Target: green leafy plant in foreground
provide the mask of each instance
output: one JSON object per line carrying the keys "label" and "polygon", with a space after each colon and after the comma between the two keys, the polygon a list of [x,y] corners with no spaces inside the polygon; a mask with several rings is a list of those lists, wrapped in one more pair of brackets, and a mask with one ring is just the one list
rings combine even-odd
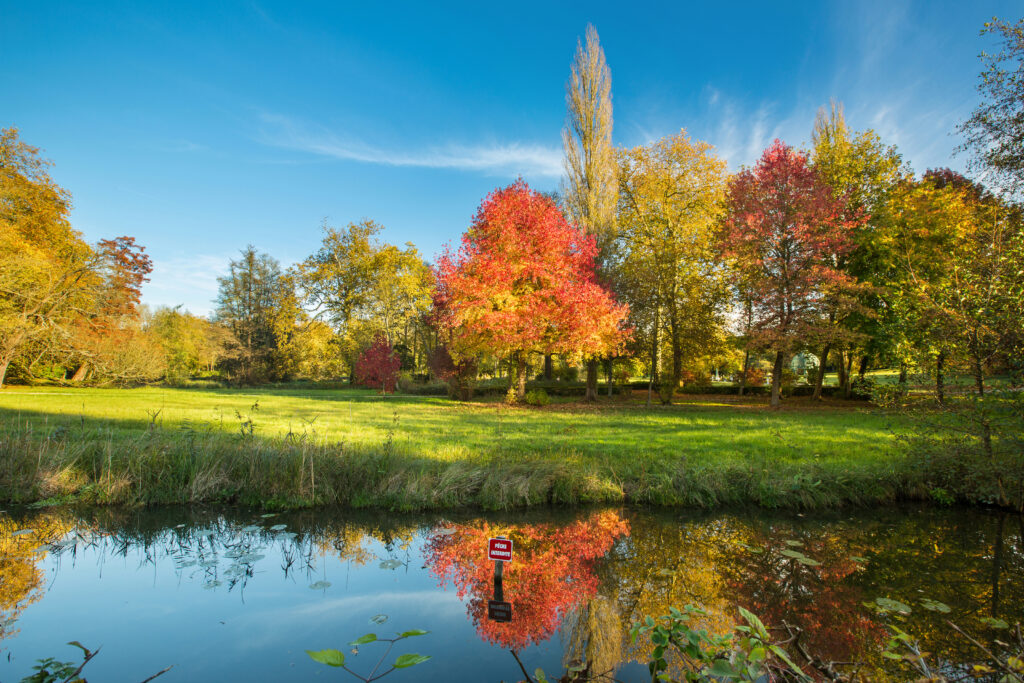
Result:
{"label": "green leafy plant in foreground", "polygon": [[375,633],[368,633],[348,644],[354,648],[376,642],[388,644],[386,649],[369,674],[364,676],[347,667],[345,653],[335,649],[327,649],[316,651],[306,650],[306,654],[315,661],[332,667],[341,668],[356,678],[367,683],[381,678],[396,670],[411,667],[429,660],[432,656],[413,653],[399,655],[389,669],[378,674],[379,669],[396,643],[407,638],[425,635],[430,632],[420,629],[413,629],[398,634],[395,638],[379,638]]}
{"label": "green leafy plant in foreground", "polygon": [[[21,683],[87,683],[86,679],[80,675],[85,666],[99,653],[99,647],[95,650],[90,650],[77,641],[72,641],[67,644],[80,649],[84,655],[81,663],[69,662],[63,662],[51,657],[38,660],[33,667],[34,673],[21,679]],[[145,679],[140,683],[148,683],[173,668],[169,666],[159,672]]]}
{"label": "green leafy plant in foreground", "polygon": [[713,636],[705,629],[693,629],[689,622],[696,616],[706,616],[706,611],[688,604],[682,611],[674,607],[670,608],[670,614],[664,615],[657,620],[647,616],[644,623],[634,625],[629,632],[633,643],[640,634],[649,633],[655,647],[648,665],[653,681],[670,681],[666,654],[672,648],[682,657],[684,664],[683,680],[690,682],[714,680],[745,681],[769,680],[808,681],[813,680],[793,662],[782,648],[772,643],[767,630],[759,618],[743,608],[738,608],[746,624],[737,626],[732,634]]}

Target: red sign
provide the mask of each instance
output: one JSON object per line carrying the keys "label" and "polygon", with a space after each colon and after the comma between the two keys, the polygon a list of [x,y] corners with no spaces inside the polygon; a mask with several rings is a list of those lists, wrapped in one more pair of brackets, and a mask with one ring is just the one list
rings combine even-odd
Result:
{"label": "red sign", "polygon": [[490,538],[488,542],[488,559],[493,560],[510,561],[512,558],[512,542],[510,539],[498,538]]}

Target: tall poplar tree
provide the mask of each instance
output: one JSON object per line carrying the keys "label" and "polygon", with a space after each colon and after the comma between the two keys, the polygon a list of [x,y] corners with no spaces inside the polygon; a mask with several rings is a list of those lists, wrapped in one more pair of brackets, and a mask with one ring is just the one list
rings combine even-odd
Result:
{"label": "tall poplar tree", "polygon": [[[607,278],[606,266],[615,237],[615,215],[618,190],[612,136],[611,77],[595,27],[587,25],[585,45],[578,43],[566,94],[567,110],[566,124],[563,130],[564,162],[566,177],[563,193],[566,212],[572,220],[594,237],[598,248],[597,263],[599,277]],[[593,357],[587,360],[587,383],[586,400],[596,400],[598,359]]]}

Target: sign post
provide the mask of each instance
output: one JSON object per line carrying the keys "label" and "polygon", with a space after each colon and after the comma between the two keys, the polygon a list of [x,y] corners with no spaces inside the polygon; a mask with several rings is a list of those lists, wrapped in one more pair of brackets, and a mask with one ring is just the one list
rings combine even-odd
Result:
{"label": "sign post", "polygon": [[501,536],[488,540],[488,559],[495,561],[494,578],[494,599],[488,602],[488,618],[497,622],[511,622],[511,604],[504,601],[503,590],[503,566],[505,561],[512,561],[512,541]]}

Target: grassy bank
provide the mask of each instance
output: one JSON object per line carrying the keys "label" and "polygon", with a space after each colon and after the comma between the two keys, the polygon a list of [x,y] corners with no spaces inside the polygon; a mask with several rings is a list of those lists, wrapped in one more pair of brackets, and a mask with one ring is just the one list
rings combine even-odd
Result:
{"label": "grassy bank", "polygon": [[926,496],[892,432],[907,426],[862,404],[791,402],[780,412],[767,411],[764,399],[694,397],[674,406],[645,409],[639,396],[601,404],[555,403],[545,408],[507,408],[496,402],[459,404],[440,397],[380,396],[364,390],[242,390],[13,388],[0,392],[0,499],[10,502],[81,499],[107,503],[176,503],[210,501],[286,506],[323,504],[418,509],[471,505],[500,508],[548,503],[627,502],[708,507],[724,504],[754,504],[769,507],[810,507],[876,503]]}

